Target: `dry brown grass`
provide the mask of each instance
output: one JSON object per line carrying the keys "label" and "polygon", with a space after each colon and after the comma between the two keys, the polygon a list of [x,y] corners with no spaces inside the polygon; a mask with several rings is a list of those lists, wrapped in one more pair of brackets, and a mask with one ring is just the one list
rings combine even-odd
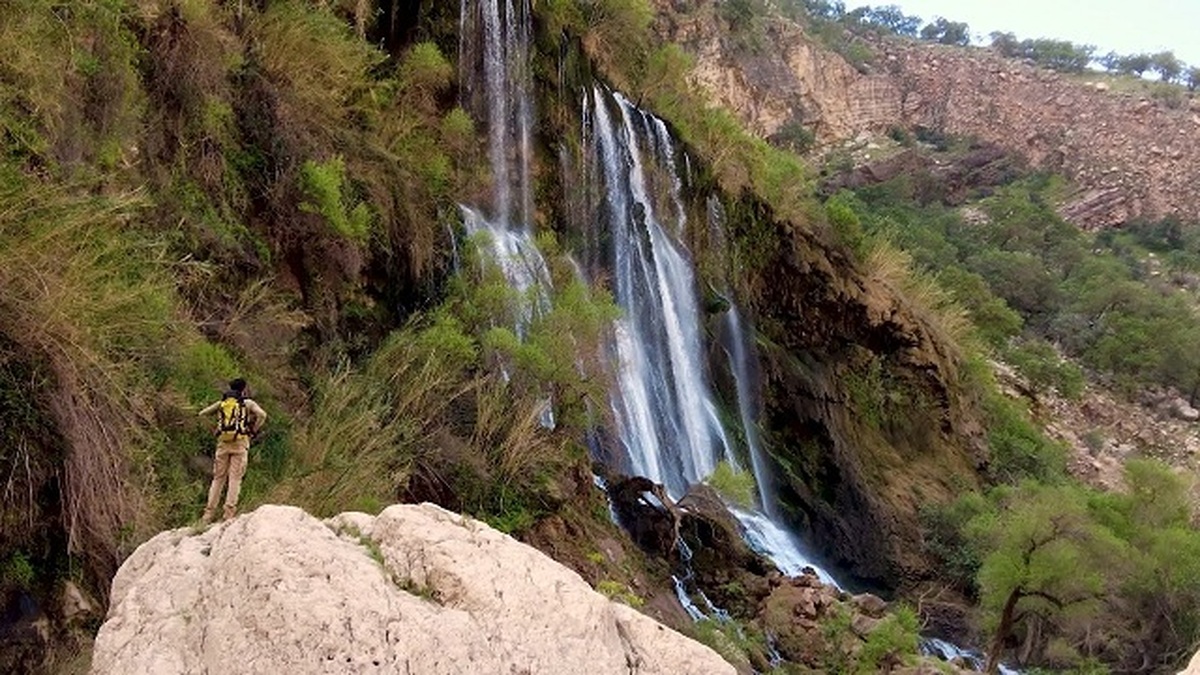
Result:
{"label": "dry brown grass", "polygon": [[432,438],[448,423],[447,409],[477,386],[458,366],[423,348],[412,331],[404,331],[393,338],[364,370],[343,367],[326,377],[312,403],[312,416],[297,428],[293,441],[293,463],[288,476],[273,493],[270,498],[297,504],[318,515],[331,515],[366,501],[392,502],[423,453],[432,451]]}
{"label": "dry brown grass", "polygon": [[100,579],[112,575],[129,545],[138,540],[155,521],[141,478],[153,479],[142,459],[149,457],[149,399],[141,378],[148,367],[162,358],[174,319],[172,289],[160,247],[127,230],[126,219],[141,203],[136,195],[99,199],[73,196],[71,190],[13,180],[0,194],[0,333],[47,364],[52,381],[47,405],[67,449],[62,474],[62,516],[70,551],[85,556]]}
{"label": "dry brown grass", "polygon": [[550,401],[537,396],[527,396],[515,401],[503,382],[493,380],[476,389],[476,417],[470,444],[486,454],[494,479],[503,484],[519,484],[537,474],[558,468],[557,464],[563,459],[560,442],[541,425],[541,414]]}
{"label": "dry brown grass", "polygon": [[956,362],[964,356],[963,347],[974,342],[974,328],[967,313],[934,279],[915,270],[910,255],[883,241],[875,241],[863,265],[868,279],[893,291],[896,295],[933,334],[934,339],[945,348],[949,356]]}
{"label": "dry brown grass", "polygon": [[307,7],[300,1],[273,2],[264,13],[255,19],[252,29],[262,66],[275,86],[280,104],[277,111],[282,125],[326,146],[331,145],[354,123],[350,118],[371,103],[371,70],[383,62],[385,55],[355,37],[350,29],[330,13]]}

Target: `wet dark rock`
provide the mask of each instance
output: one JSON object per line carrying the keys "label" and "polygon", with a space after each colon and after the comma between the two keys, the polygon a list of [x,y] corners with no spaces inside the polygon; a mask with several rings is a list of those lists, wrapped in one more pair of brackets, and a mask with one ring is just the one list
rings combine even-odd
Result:
{"label": "wet dark rock", "polygon": [[44,668],[50,640],[50,623],[34,596],[22,589],[12,589],[0,596],[2,611],[0,615],[0,673],[26,673],[37,672]]}

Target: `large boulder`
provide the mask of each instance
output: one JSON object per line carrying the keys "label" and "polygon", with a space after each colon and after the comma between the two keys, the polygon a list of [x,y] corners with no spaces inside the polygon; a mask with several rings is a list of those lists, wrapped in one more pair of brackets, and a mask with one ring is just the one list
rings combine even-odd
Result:
{"label": "large boulder", "polygon": [[162,533],[139,547],[120,569],[113,582],[110,612],[96,639],[92,672],[98,674],[214,672],[233,673],[538,673],[719,673],[732,675],[734,669],[711,650],[592,590],[579,576],[538,551],[484,525],[429,504],[391,506],[376,517],[358,513],[344,514],[323,523],[293,507],[268,506],[201,533],[186,528]]}

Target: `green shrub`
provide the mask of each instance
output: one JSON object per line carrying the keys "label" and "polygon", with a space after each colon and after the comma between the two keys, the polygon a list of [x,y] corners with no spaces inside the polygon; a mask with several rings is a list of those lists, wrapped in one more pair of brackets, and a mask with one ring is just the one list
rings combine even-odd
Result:
{"label": "green shrub", "polygon": [[1036,391],[1055,389],[1063,396],[1070,399],[1078,399],[1082,394],[1084,386],[1084,377],[1080,367],[1061,358],[1051,344],[1043,340],[1035,339],[1025,341],[1005,351],[1005,358],[1016,367]]}
{"label": "green shrub", "polygon": [[965,492],[950,504],[926,504],[921,509],[922,540],[927,550],[936,556],[943,566],[946,577],[965,590],[974,590],[975,579],[982,561],[983,550],[978,542],[967,536],[967,525],[979,515],[990,510],[991,506],[979,492]]}
{"label": "green shrub", "polygon": [[854,672],[863,674],[881,672],[889,665],[911,661],[918,652],[920,622],[914,610],[906,606],[895,607],[869,634],[857,658],[857,663]]}
{"label": "green shrub", "polygon": [[20,588],[31,589],[36,576],[34,568],[30,560],[23,552],[15,551],[8,558],[0,568],[0,586],[14,585]]}
{"label": "green shrub", "polygon": [[299,206],[300,210],[322,216],[335,234],[362,244],[369,238],[371,219],[370,209],[364,202],[353,203],[346,193],[345,168],[343,159],[339,156],[327,162],[305,161],[300,170],[300,188],[306,199]]}
{"label": "green shrub", "polygon": [[736,469],[723,459],[717,465],[712,474],[705,479],[706,483],[712,487],[724,498],[744,509],[753,509],[756,498],[756,484],[752,472]]}
{"label": "green shrub", "polygon": [[827,219],[841,242],[861,260],[865,256],[866,246],[866,240],[861,221],[853,206],[853,199],[849,193],[841,192],[828,200],[825,205]]}
{"label": "green shrub", "polygon": [[645,601],[635,593],[626,585],[616,581],[605,579],[597,583],[595,590],[610,599],[627,605],[636,609],[642,606]]}
{"label": "green shrub", "polygon": [[1030,420],[1027,412],[1017,403],[994,393],[985,402],[987,417],[987,435],[990,457],[988,471],[997,481],[1015,484],[1026,478],[1032,478],[1046,482],[1056,482],[1062,480],[1066,471],[1066,449],[1060,444],[1046,437]]}
{"label": "green shrub", "polygon": [[399,76],[403,86],[420,91],[434,93],[444,90],[451,84],[454,76],[454,68],[441,52],[436,44],[429,42],[421,42],[411,47],[401,60],[399,67]]}

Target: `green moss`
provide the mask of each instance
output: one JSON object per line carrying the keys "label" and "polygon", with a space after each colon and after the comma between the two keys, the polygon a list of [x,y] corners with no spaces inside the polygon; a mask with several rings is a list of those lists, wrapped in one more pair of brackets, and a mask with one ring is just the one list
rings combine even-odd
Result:
{"label": "green moss", "polygon": [[756,486],[753,474],[748,471],[734,469],[727,461],[720,461],[711,475],[706,478],[705,482],[716,490],[721,496],[744,509],[753,509],[755,502]]}
{"label": "green moss", "polygon": [[34,568],[29,558],[22,551],[15,551],[9,555],[0,568],[0,587],[12,585],[28,590],[32,588],[36,575]]}
{"label": "green moss", "polygon": [[644,600],[634,592],[626,585],[614,580],[605,579],[600,581],[596,584],[595,590],[610,599],[627,605],[634,608],[639,608],[644,604]]}

